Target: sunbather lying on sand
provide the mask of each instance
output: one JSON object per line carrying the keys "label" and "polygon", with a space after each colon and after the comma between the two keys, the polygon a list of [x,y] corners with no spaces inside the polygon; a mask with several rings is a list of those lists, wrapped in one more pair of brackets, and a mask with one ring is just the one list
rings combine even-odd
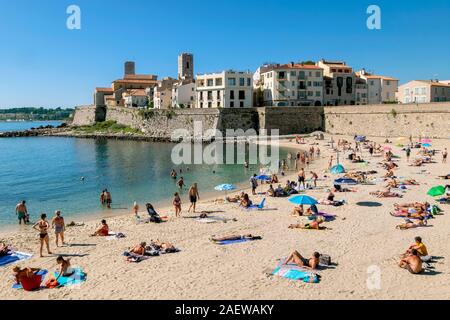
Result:
{"label": "sunbather lying on sand", "polygon": [[306,224],[293,224],[288,227],[291,229],[312,229],[319,230],[325,228],[320,226],[320,225],[325,222],[325,218],[322,216],[317,216],[314,220]]}
{"label": "sunbather lying on sand", "polygon": [[406,219],[404,223],[396,226],[396,229],[404,230],[414,228],[427,226],[427,219],[420,217],[416,222]]}
{"label": "sunbather lying on sand", "polygon": [[395,217],[402,217],[415,219],[426,218],[432,218],[432,216],[430,213],[424,212],[419,212],[413,211],[416,209],[409,209],[412,211],[406,211],[408,212],[402,211],[397,211],[393,213],[391,212],[390,214]]}
{"label": "sunbather lying on sand", "polygon": [[422,261],[420,257],[419,258],[418,253],[416,249],[412,249],[411,251],[411,255],[405,258],[401,259],[399,266],[409,271],[410,273],[415,274],[419,274],[423,272]]}
{"label": "sunbather lying on sand", "polygon": [[232,197],[226,197],[226,200],[229,202],[236,203],[238,202],[244,197],[245,193],[246,192],[241,192],[241,193],[236,195]]}
{"label": "sunbather lying on sand", "polygon": [[423,165],[421,164],[425,163],[420,159],[416,159],[410,164],[408,165],[410,166],[414,166],[419,167]]}
{"label": "sunbather lying on sand", "polygon": [[419,185],[419,184],[416,180],[412,179],[408,179],[401,181],[400,184],[405,185]]}
{"label": "sunbather lying on sand", "polygon": [[439,178],[448,180],[449,178],[450,180],[450,174],[448,174],[444,176],[438,176]]}
{"label": "sunbather lying on sand", "polygon": [[167,242],[161,242],[161,241],[157,239],[156,241],[151,240],[150,245],[152,247],[156,250],[160,251],[171,252],[176,252],[177,250],[175,246],[171,243]]}
{"label": "sunbather lying on sand", "polygon": [[236,235],[224,236],[220,237],[218,236],[214,236],[210,238],[211,241],[216,242],[232,240],[236,240],[247,239],[254,240],[261,239],[261,237],[259,236],[254,236],[250,234],[246,234],[248,235]]}
{"label": "sunbather lying on sand", "polygon": [[320,255],[318,252],[314,252],[311,258],[309,259],[304,258],[298,251],[293,251],[295,252],[292,252],[284,263],[286,265],[292,261],[300,267],[302,267],[314,270],[318,268]]}
{"label": "sunbather lying on sand", "polygon": [[17,284],[20,284],[23,279],[26,278],[32,278],[36,275],[34,273],[39,271],[42,269],[38,268],[28,268],[30,267],[23,268],[23,269],[17,266],[13,268],[13,274],[15,278]]}
{"label": "sunbather lying on sand", "polygon": [[397,193],[391,192],[390,188],[386,188],[388,189],[384,191],[380,191],[370,192],[370,195],[374,195],[378,197],[378,198],[389,197],[397,197],[402,198],[403,196]]}
{"label": "sunbather lying on sand", "polygon": [[398,211],[403,211],[408,212],[409,209],[414,209],[418,212],[425,212],[427,207],[429,206],[429,203],[427,202],[421,203],[423,202],[415,202],[413,203],[402,203],[398,204],[396,203],[394,204],[394,208]]}
{"label": "sunbather lying on sand", "polygon": [[106,222],[106,220],[102,220],[101,223],[102,225],[100,229],[99,229],[93,234],[90,236],[108,236],[109,232],[109,227]]}

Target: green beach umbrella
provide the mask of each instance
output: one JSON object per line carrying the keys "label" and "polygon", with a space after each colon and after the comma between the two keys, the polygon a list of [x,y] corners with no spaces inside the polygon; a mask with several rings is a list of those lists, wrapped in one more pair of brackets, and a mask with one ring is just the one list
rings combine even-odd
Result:
{"label": "green beach umbrella", "polygon": [[427,194],[433,197],[440,196],[445,194],[445,187],[443,186],[435,186],[429,190]]}

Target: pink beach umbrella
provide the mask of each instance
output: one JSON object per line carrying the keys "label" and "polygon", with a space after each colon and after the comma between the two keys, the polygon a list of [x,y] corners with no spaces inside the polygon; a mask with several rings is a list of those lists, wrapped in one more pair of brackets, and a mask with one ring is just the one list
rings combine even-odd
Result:
{"label": "pink beach umbrella", "polygon": [[384,149],[386,151],[390,151],[393,149],[391,147],[387,146],[385,146]]}
{"label": "pink beach umbrella", "polygon": [[430,139],[421,139],[421,141],[419,142],[424,143],[430,143],[433,141]]}

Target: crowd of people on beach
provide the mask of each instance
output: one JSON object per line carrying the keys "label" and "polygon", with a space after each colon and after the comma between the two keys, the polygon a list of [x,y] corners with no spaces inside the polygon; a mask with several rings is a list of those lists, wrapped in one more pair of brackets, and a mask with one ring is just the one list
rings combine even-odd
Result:
{"label": "crowd of people on beach", "polygon": [[[266,179],[258,179],[257,173],[251,176],[249,182],[252,197],[260,195],[277,198],[303,194],[309,190],[326,189],[323,198],[305,208],[303,203],[292,208],[291,216],[308,218],[308,223],[292,223],[288,229],[318,230],[327,230],[326,224],[335,217],[321,213],[318,206],[341,206],[346,204],[345,200],[337,200],[335,194],[350,192],[360,192],[355,188],[335,183],[328,185],[320,184],[321,178],[318,173],[307,168],[313,160],[321,158],[321,151],[317,142],[313,142],[308,150],[287,154],[287,159],[280,160],[280,171],[268,174]],[[352,181],[352,185],[373,184],[377,181],[382,181],[384,189],[368,193],[379,198],[402,198],[407,189],[421,185],[415,179],[399,177],[396,173],[400,167],[399,156],[392,152],[392,148],[355,136],[353,142],[340,138],[336,143],[332,137],[327,145],[333,152],[324,171],[323,181],[336,166],[341,165],[339,154],[348,154],[347,160],[351,163],[365,163],[369,161],[376,161],[380,172],[374,170],[342,172],[342,178]],[[389,214],[396,218],[405,218],[404,222],[397,225],[396,229],[403,230],[427,226],[429,220],[435,218],[444,211],[437,205],[422,200],[410,203],[394,203],[394,211]],[[44,248],[49,255],[53,254],[50,248],[50,230],[54,231],[56,248],[67,245],[65,241],[66,223],[60,210],[56,210],[50,222],[44,212],[32,227],[39,235],[39,256],[44,257]],[[420,236],[416,236],[414,242],[400,257],[399,266],[414,274],[421,274],[433,260]],[[152,240],[149,244],[144,241],[130,248],[124,254],[127,262],[140,262],[147,256],[151,256],[179,251],[172,243]],[[419,166],[434,163],[437,151],[424,147],[421,142],[414,142],[411,136],[408,144],[401,147],[408,166]],[[306,258],[297,251],[292,251],[283,263],[285,265],[294,264],[299,267],[317,271],[324,256],[318,252],[313,252],[310,258]],[[160,223],[168,220],[168,216],[161,216],[150,202],[145,204],[147,216],[142,216],[139,205],[136,200],[131,208],[137,222]],[[178,173],[174,168],[169,174],[179,191],[174,193],[172,202],[175,218],[180,218],[183,212],[181,195],[186,185],[183,177],[178,177]],[[243,209],[264,208],[264,200],[261,205],[256,205],[245,190],[226,198],[226,202],[238,204]],[[57,285],[59,277],[68,277],[74,272],[70,260],[58,255],[55,262],[59,266],[58,276],[47,283],[48,288]],[[190,203],[187,213],[197,214],[197,204],[200,199],[198,183],[192,183],[186,193]],[[13,267],[14,276],[18,284],[36,275],[41,269]],[[256,240],[262,237],[251,235],[212,236],[212,242]],[[30,223],[30,217],[25,201],[20,201],[15,210],[20,225]],[[102,218],[101,225],[89,236],[96,237],[107,237],[112,234],[106,220]],[[107,188],[100,193],[100,205],[110,209],[112,204],[112,197]],[[286,180],[284,186],[277,174],[283,175],[287,170],[296,170],[296,181]],[[9,245],[0,243],[0,257],[9,254],[11,250]],[[448,153],[446,148],[441,151],[443,164],[447,161]],[[257,193],[260,183],[269,186],[265,192]],[[304,137],[296,137],[295,142],[302,145],[307,143]],[[411,160],[412,149],[417,149],[417,157]],[[443,199],[445,204],[449,202],[448,190]],[[205,212],[199,218],[209,217]],[[448,174],[439,178],[450,179]],[[248,163],[243,167],[248,170]],[[386,144],[393,143],[387,139]],[[450,190],[448,184],[445,189]]]}

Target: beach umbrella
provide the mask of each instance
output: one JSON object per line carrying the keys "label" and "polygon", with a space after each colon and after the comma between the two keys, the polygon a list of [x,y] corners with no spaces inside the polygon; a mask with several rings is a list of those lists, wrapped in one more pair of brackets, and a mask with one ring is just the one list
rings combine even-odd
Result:
{"label": "beach umbrella", "polygon": [[420,142],[423,143],[430,143],[433,141],[430,139],[421,139]]}
{"label": "beach umbrella", "polygon": [[290,198],[287,200],[290,202],[297,205],[313,205],[318,204],[317,200],[309,196],[305,195],[298,195]]}
{"label": "beach umbrella", "polygon": [[429,143],[423,143],[422,146],[427,148],[433,146]]}
{"label": "beach umbrella", "polygon": [[338,174],[345,173],[345,169],[342,165],[338,164],[340,165],[337,165],[331,168],[330,172],[333,174]]}
{"label": "beach umbrella", "polygon": [[230,184],[222,184],[217,186],[216,185],[215,190],[220,191],[229,191],[234,190],[237,188],[234,185]]}
{"label": "beach umbrella", "polygon": [[355,141],[360,142],[364,142],[366,141],[366,137],[364,136],[357,136],[355,139]]}
{"label": "beach umbrella", "polygon": [[225,199],[227,196],[227,191],[231,191],[236,189],[236,187],[234,185],[230,184],[223,184],[216,186],[214,189],[218,191],[225,191]]}
{"label": "beach umbrella", "polygon": [[427,194],[433,197],[440,196],[445,194],[445,187],[443,186],[435,186],[429,190]]}
{"label": "beach umbrella", "polygon": [[336,179],[334,182],[334,184],[339,185],[355,185],[359,183],[355,180],[350,178],[339,178],[341,179]]}
{"label": "beach umbrella", "polygon": [[383,149],[386,151],[390,151],[393,149],[391,147],[387,146],[386,145]]}
{"label": "beach umbrella", "polygon": [[261,174],[263,175],[256,176],[256,179],[259,180],[265,181],[270,180],[271,180],[271,177],[267,175]]}

